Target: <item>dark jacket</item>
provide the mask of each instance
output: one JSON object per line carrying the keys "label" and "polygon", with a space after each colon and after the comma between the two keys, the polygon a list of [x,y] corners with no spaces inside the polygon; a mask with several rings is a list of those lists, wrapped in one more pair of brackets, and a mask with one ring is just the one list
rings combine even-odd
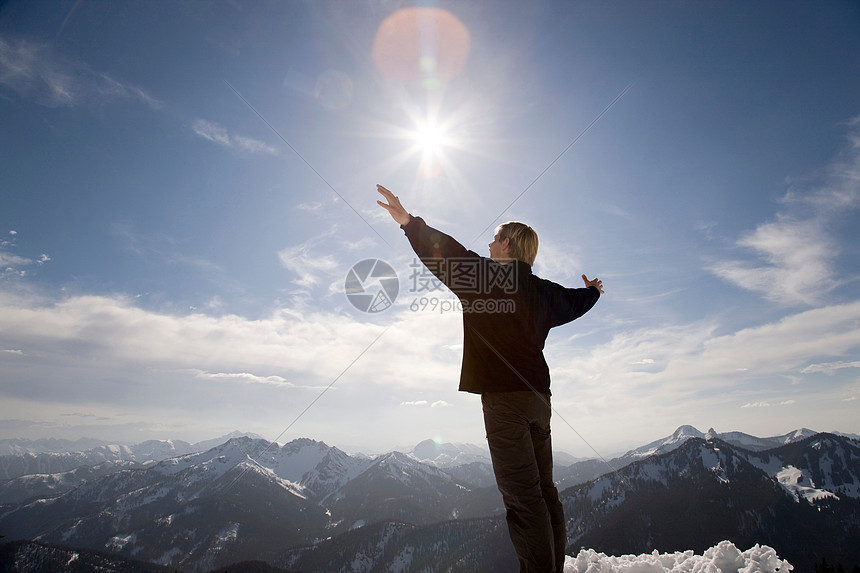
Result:
{"label": "dark jacket", "polygon": [[504,266],[467,249],[451,237],[428,226],[420,217],[413,217],[403,229],[415,252],[430,271],[456,295],[462,303],[464,328],[463,356],[459,390],[475,393],[530,390],[550,394],[550,373],[542,351],[550,328],[570,322],[586,313],[598,300],[600,293],[596,287],[572,289],[535,276],[530,265],[518,260]]}

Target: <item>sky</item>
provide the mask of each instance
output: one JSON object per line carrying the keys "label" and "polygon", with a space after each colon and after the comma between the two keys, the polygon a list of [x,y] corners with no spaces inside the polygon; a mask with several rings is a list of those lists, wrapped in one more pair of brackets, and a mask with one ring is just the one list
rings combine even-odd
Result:
{"label": "sky", "polygon": [[[856,2],[460,1],[417,4],[392,0],[321,1],[123,2],[7,0],[0,10],[0,438],[94,438],[133,443],[149,439],[207,440],[240,429],[281,443],[307,436],[354,453],[407,449],[427,438],[456,443],[485,443],[479,397],[457,391],[463,321],[452,294],[427,279],[397,224],[376,204],[378,183],[394,191],[408,210],[485,257],[496,225],[509,219],[529,223],[541,237],[534,273],[569,287],[582,287],[581,274],[602,279],[606,293],[587,315],[551,332],[544,351],[552,373],[554,447],[578,457],[610,456],[670,434],[681,424],[768,437],[801,428],[860,434],[860,7]],[[368,295],[386,293],[394,302],[371,308],[357,304],[356,285]]]}

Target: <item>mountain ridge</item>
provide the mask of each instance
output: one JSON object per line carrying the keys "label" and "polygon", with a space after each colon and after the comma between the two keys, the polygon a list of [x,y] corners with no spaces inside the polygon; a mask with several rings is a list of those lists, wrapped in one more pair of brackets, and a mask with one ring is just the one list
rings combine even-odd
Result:
{"label": "mountain ridge", "polygon": [[[261,439],[238,437],[203,452],[190,453],[156,462],[106,468],[103,473],[79,471],[82,482],[63,492],[0,504],[0,533],[11,539],[32,539],[105,551],[194,572],[226,566],[235,561],[261,559],[281,567],[323,572],[331,569],[315,568],[328,553],[379,564],[430,554],[412,543],[436,543],[434,536],[450,536],[452,550],[475,562],[477,555],[498,554],[510,544],[505,535],[479,535],[475,524],[503,524],[504,511],[488,463],[472,461],[446,468],[418,459],[413,452],[389,452],[372,458],[352,456],[322,442],[303,437],[282,445]],[[570,548],[585,544],[607,551],[636,551],[642,547],[665,550],[709,547],[725,538],[739,544],[764,541],[796,559],[775,515],[787,523],[806,520],[819,530],[797,530],[818,540],[833,554],[851,558],[828,542],[860,539],[851,523],[860,522],[860,441],[824,432],[805,437],[802,430],[780,437],[778,448],[755,451],[732,444],[710,431],[699,438],[694,427],[682,426],[670,436],[639,448],[651,455],[631,455],[611,469],[601,459],[577,462],[556,472],[580,471],[579,482],[560,490],[569,522]],[[25,479],[46,480],[45,476],[26,476],[0,484],[0,493]],[[468,547],[470,537],[491,545],[475,553]],[[708,525],[696,524],[703,514],[713,516]],[[472,478],[482,471],[491,473],[483,482]],[[371,549],[381,543],[398,554]],[[296,548],[287,560],[283,547]],[[587,479],[587,470],[601,474]],[[734,441],[750,439],[732,434]]]}

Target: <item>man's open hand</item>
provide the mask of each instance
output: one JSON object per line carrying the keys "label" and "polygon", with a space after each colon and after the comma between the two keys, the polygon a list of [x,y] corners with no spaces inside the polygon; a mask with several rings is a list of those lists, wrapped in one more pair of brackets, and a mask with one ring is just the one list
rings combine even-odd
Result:
{"label": "man's open hand", "polygon": [[601,294],[605,293],[603,289],[602,281],[596,277],[592,280],[587,279],[586,275],[583,273],[582,278],[587,288],[588,287],[592,286],[598,289]]}
{"label": "man's open hand", "polygon": [[377,190],[388,202],[387,204],[379,200],[376,201],[380,206],[386,209],[395,221],[401,225],[407,225],[411,219],[411,216],[401,204],[399,198],[390,191],[381,185],[377,185]]}

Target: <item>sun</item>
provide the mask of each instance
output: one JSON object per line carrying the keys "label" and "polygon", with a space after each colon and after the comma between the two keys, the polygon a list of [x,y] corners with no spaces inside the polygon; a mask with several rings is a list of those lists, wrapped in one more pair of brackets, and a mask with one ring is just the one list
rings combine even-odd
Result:
{"label": "sun", "polygon": [[425,156],[434,156],[439,154],[444,148],[450,144],[450,139],[445,129],[434,121],[424,121],[417,124],[412,136],[417,149]]}

